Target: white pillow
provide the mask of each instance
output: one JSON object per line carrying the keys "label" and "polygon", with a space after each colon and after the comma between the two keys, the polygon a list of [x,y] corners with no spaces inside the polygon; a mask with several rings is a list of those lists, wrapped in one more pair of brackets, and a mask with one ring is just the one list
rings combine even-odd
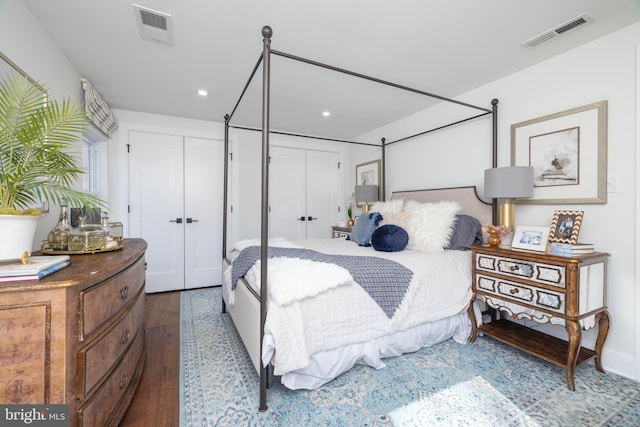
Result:
{"label": "white pillow", "polygon": [[397,199],[399,200],[382,201],[378,201],[373,203],[370,208],[369,212],[381,212],[379,213],[388,212],[393,213],[402,212],[404,203],[404,199]]}
{"label": "white pillow", "polygon": [[410,212],[410,217],[408,223],[407,232],[409,236],[409,242],[406,249],[427,252],[442,252],[449,242],[450,237],[453,231],[452,227],[455,221],[455,215],[460,211],[461,207],[459,203],[454,201],[444,201],[429,203],[420,203],[412,201],[407,201],[404,208],[406,212]]}
{"label": "white pillow", "polygon": [[406,230],[408,226],[410,216],[410,212],[391,212],[388,211],[384,212],[380,212],[383,217],[383,220],[379,222],[379,226],[390,224],[398,225],[399,226]]}

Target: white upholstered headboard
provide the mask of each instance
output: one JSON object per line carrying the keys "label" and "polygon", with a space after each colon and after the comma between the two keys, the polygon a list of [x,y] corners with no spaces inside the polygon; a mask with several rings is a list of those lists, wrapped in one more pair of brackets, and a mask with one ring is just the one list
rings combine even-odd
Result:
{"label": "white upholstered headboard", "polygon": [[478,196],[475,186],[468,186],[464,187],[443,188],[433,189],[403,191],[396,191],[392,193],[392,200],[402,199],[407,200],[413,200],[419,202],[435,202],[445,200],[453,200],[459,202],[462,208],[460,213],[473,216],[479,220],[481,224],[492,224],[492,205],[481,200]]}

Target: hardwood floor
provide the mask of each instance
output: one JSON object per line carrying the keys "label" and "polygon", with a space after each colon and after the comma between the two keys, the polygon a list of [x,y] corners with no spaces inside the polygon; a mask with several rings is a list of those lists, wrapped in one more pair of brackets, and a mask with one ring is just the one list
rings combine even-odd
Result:
{"label": "hardwood floor", "polygon": [[179,426],[180,418],[179,413],[180,409],[179,394],[180,357],[179,353],[180,345],[180,291],[172,292],[147,294],[145,321],[147,352],[146,362],[141,381],[129,408],[120,424],[121,427],[150,427]]}

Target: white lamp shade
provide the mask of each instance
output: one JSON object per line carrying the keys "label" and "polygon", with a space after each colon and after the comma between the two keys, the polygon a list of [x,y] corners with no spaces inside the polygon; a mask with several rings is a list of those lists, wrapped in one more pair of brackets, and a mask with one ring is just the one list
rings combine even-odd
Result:
{"label": "white lamp shade", "polygon": [[521,166],[507,167],[494,168],[485,170],[484,179],[484,196],[487,198],[525,198],[533,196],[533,167]]}
{"label": "white lamp shade", "polygon": [[357,203],[369,203],[378,201],[378,185],[355,185],[355,199]]}

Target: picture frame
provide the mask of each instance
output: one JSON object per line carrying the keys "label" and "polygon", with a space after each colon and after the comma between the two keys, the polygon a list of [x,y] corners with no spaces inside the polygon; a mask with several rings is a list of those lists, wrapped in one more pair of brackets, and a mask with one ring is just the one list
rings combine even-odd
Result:
{"label": "picture frame", "polygon": [[607,199],[606,187],[607,171],[607,118],[608,104],[606,100],[586,105],[511,125],[511,166],[532,166],[534,170],[534,189],[532,198],[519,198],[517,204],[592,204],[606,203]]}
{"label": "picture frame", "polygon": [[581,225],[584,215],[584,211],[564,210],[555,210],[550,229],[549,241],[562,243],[575,244],[578,242],[578,237]]}
{"label": "picture frame", "polygon": [[546,251],[550,231],[550,227],[531,226],[517,225],[512,242],[511,247],[517,249],[521,249],[542,252]]}
{"label": "picture frame", "polygon": [[[381,170],[381,161],[380,159],[356,165],[355,172],[356,176],[355,185],[378,185],[378,199],[382,201]],[[356,207],[362,207],[365,203],[356,203]]]}

